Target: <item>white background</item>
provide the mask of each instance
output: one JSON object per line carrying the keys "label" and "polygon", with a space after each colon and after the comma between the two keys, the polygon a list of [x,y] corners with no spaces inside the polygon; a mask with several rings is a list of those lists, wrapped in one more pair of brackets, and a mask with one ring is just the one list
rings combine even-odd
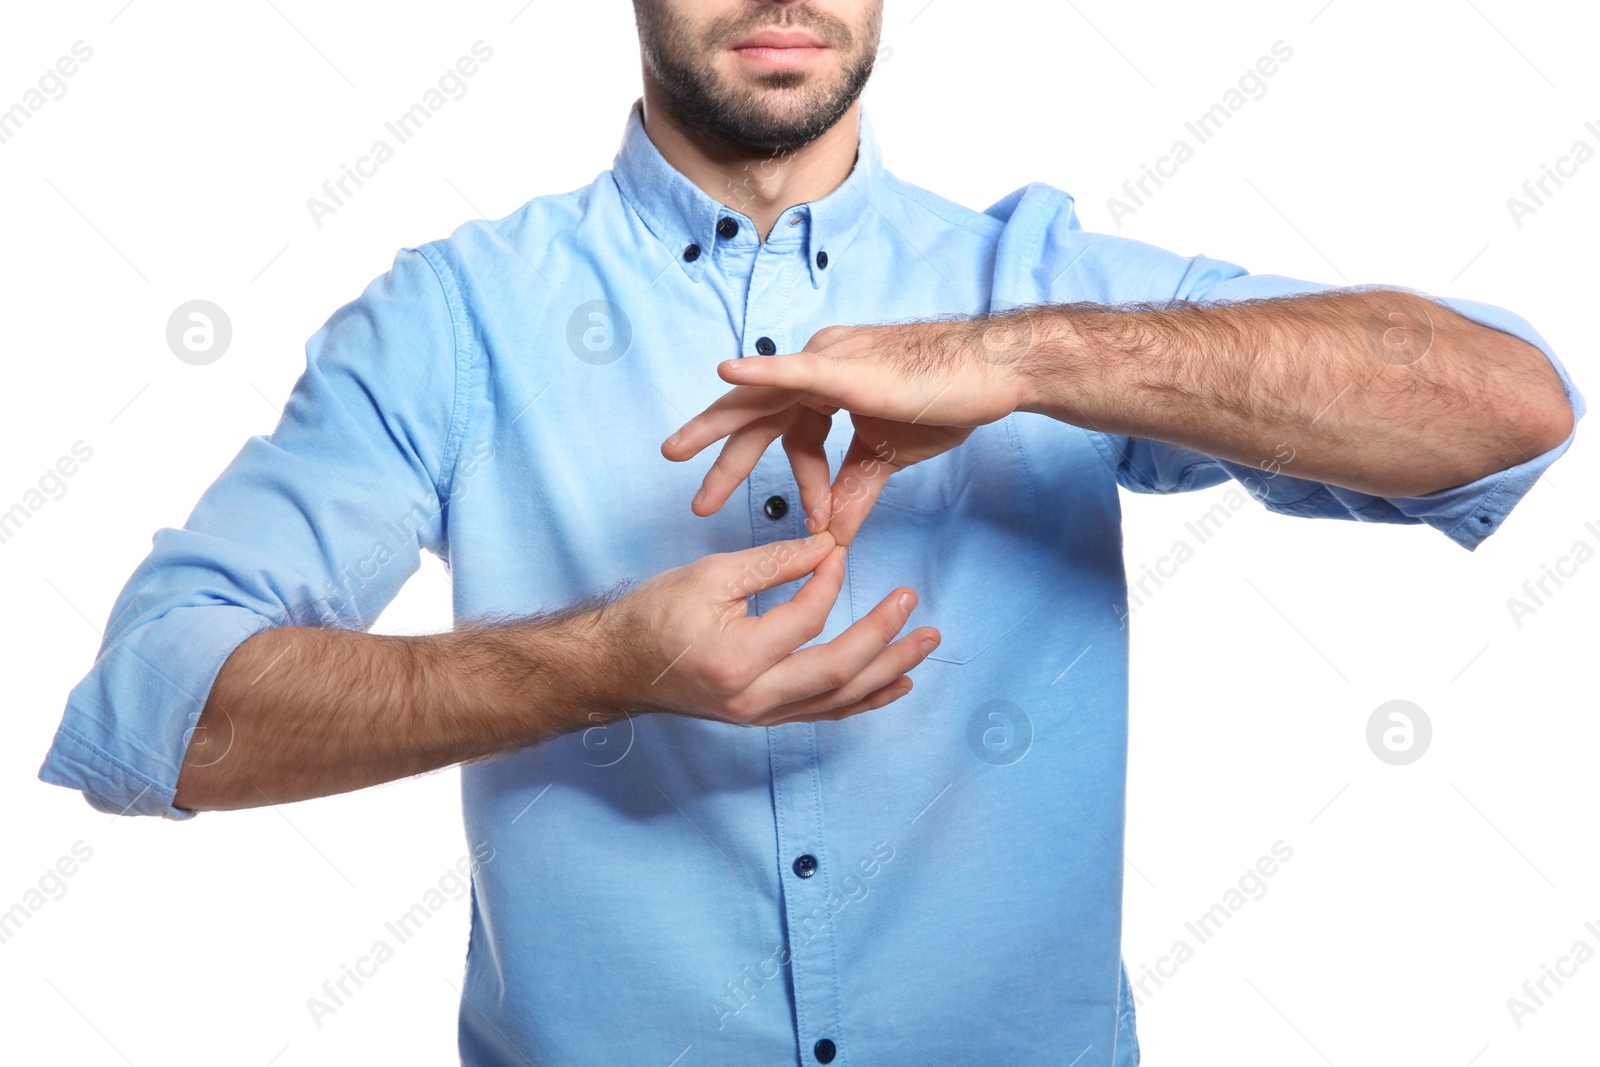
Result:
{"label": "white background", "polygon": [[[0,951],[0,1059],[31,1053],[74,1064],[452,1063],[467,902],[458,900],[319,1029],[305,1003],[465,854],[454,771],[324,801],[174,822],[106,816],[34,778],[69,690],[92,663],[112,600],[160,526],[177,526],[249,434],[269,432],[303,362],[303,340],[390,263],[395,249],[445,235],[466,217],[504,215],[532,196],[580,187],[609,165],[640,81],[629,4],[494,0],[439,4],[101,0],[9,6],[0,40],[0,108],[10,106],[79,39],[95,54],[0,152],[6,357],[0,511],[81,439],[94,455],[0,552],[5,662],[0,911],[18,901],[79,840],[94,854]],[[1135,615],[1126,955],[1137,978],[1259,858],[1281,839],[1294,857],[1139,1010],[1146,1062],[1308,1065],[1570,1063],[1596,1044],[1600,961],[1587,964],[1518,1028],[1505,1001],[1581,938],[1600,951],[1600,866],[1594,850],[1598,561],[1585,566],[1519,628],[1505,601],[1581,538],[1600,548],[1592,427],[1479,552],[1467,553],[1431,529],[1298,520],[1247,507]],[[1537,325],[1591,396],[1600,396],[1593,316],[1600,159],[1516,227],[1505,201],[1581,137],[1600,149],[1593,5],[1520,2],[1045,3],[889,0],[882,59],[866,101],[891,171],[977,209],[1035,179],[1075,192],[1086,228],[1116,231],[1106,201],[1281,39],[1294,56],[1120,233],[1309,280],[1393,283],[1510,306]],[[304,204],[480,38],[495,54],[449,107],[319,230]],[[1157,560],[1222,490],[1125,501],[1129,569]],[[167,315],[192,298],[215,300],[232,316],[233,348],[213,366],[181,364],[164,343]],[[1400,697],[1426,709],[1435,738],[1420,762],[1390,767],[1368,751],[1364,726],[1379,703]],[[448,586],[429,558],[378,628],[421,633],[449,627]]]}

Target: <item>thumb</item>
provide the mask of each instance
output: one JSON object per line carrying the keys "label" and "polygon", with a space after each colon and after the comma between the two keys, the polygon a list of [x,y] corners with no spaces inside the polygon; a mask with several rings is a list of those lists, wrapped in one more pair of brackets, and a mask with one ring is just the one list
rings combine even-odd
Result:
{"label": "thumb", "polygon": [[832,551],[836,543],[831,532],[824,530],[808,537],[777,541],[750,549],[729,553],[725,556],[723,588],[731,599],[740,599],[796,580],[812,572]]}

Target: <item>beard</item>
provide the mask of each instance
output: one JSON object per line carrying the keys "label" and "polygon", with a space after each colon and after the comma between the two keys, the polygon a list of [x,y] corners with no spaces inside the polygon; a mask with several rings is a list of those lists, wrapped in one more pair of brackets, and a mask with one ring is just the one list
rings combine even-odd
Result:
{"label": "beard", "polygon": [[[663,91],[679,125],[689,136],[707,138],[735,149],[784,153],[811,143],[833,126],[859,98],[872,72],[881,28],[881,9],[874,7],[862,25],[854,29],[838,18],[804,6],[759,9],[717,19],[703,33],[659,0],[635,0],[636,19],[645,64]],[[811,84],[814,75],[800,70],[769,71],[754,77],[754,83],[731,83],[717,72],[713,59],[730,44],[759,29],[783,26],[803,27],[842,56],[841,74],[829,84]]]}

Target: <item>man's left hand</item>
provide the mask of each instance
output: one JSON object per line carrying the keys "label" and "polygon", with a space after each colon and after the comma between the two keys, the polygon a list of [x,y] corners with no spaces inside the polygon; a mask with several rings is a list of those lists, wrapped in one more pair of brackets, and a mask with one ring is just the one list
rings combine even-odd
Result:
{"label": "man's left hand", "polygon": [[[714,514],[750,473],[771,443],[781,437],[799,488],[809,530],[829,529],[838,543],[849,544],[892,473],[961,445],[975,427],[1000,419],[1020,408],[1027,384],[1018,367],[1035,342],[1031,316],[1022,313],[979,319],[968,318],[883,326],[831,327],[815,334],[800,353],[728,360],[718,365],[718,375],[735,387],[669,437],[661,451],[668,460],[685,461],[722,438],[728,439],[691,506],[697,515]],[[841,468],[830,486],[824,444],[835,412],[849,411],[855,432]]]}

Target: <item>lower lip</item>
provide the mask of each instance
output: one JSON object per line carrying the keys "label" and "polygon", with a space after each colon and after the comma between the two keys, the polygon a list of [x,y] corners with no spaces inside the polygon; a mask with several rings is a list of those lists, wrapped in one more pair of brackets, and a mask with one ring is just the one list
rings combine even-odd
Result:
{"label": "lower lip", "polygon": [[793,47],[777,47],[763,46],[738,48],[733,49],[734,53],[742,59],[759,66],[778,68],[787,68],[802,65],[821,55],[826,49],[815,46]]}

